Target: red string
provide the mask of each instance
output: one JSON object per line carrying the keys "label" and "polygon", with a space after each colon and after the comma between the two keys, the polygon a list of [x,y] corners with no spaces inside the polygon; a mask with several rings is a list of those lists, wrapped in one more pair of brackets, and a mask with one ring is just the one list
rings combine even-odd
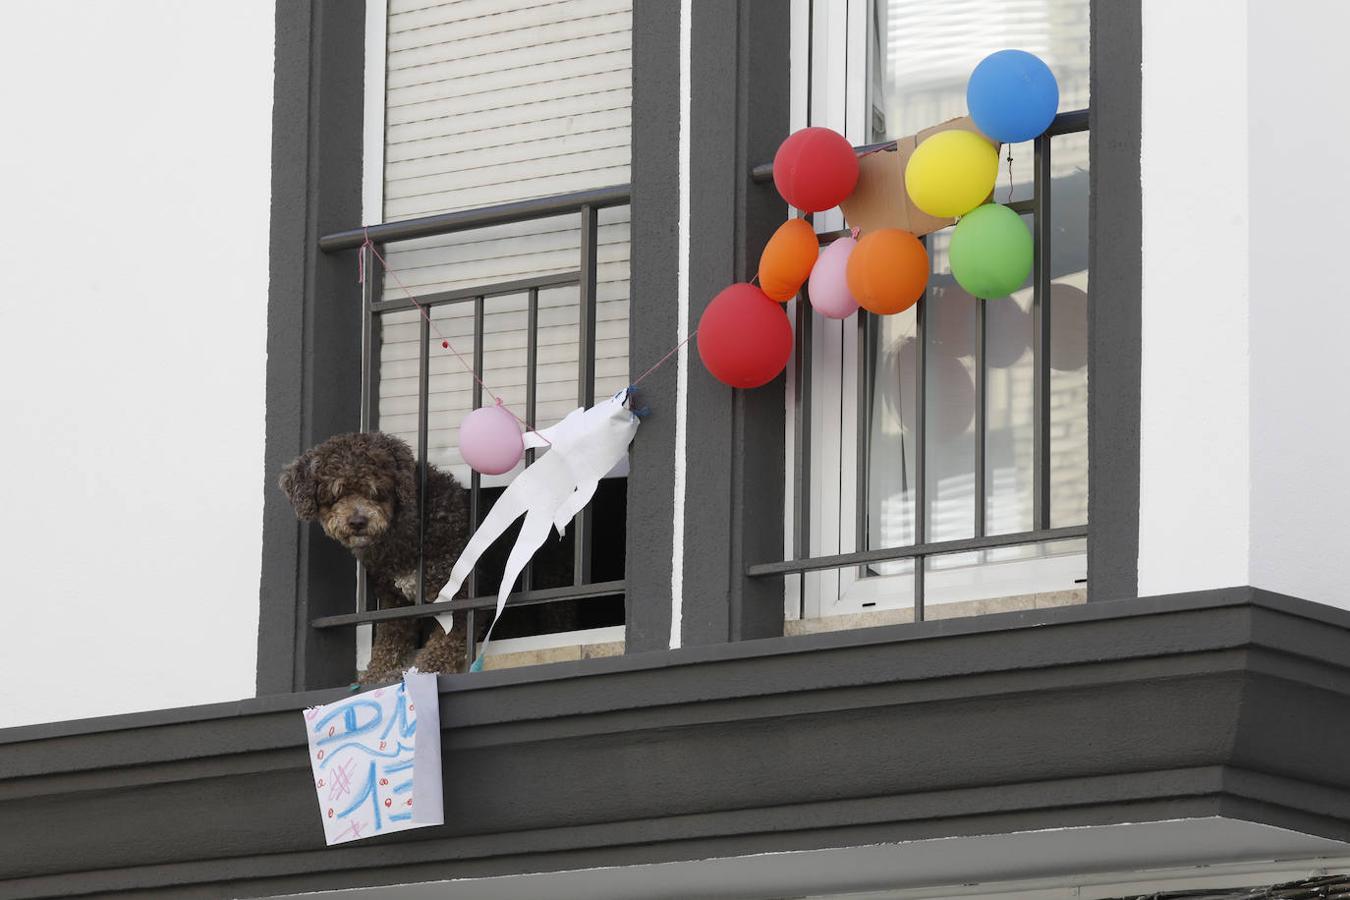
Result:
{"label": "red string", "polygon": [[[391,277],[428,324],[430,329],[441,342],[443,348],[449,350],[478,385],[495,401],[496,405],[507,412],[521,424],[525,430],[536,434],[547,443],[552,444],[546,437],[538,432],[533,426],[507,406],[502,400],[478,375],[474,368],[439,330],[427,310],[403,283],[395,270],[391,269],[386,261],[368,235],[368,229],[363,229],[366,235],[361,249],[368,249],[382,265],[386,274]],[[359,253],[358,257],[360,261],[358,276],[363,284],[365,276],[364,253]]]}
{"label": "red string", "polygon": [[[503,409],[519,421],[526,430],[537,434],[548,443],[548,439],[506,405],[477,374],[473,367],[439,330],[427,310],[403,283],[395,270],[391,269],[369,236],[368,229],[363,229],[366,237],[360,249],[369,249],[410,302],[415,306],[432,331],[441,341],[442,347],[449,350],[480,387]],[[698,334],[696,329],[669,351],[630,384],[635,387],[664,364]],[[358,253],[358,281],[363,284],[366,277],[365,254]]]}
{"label": "red string", "polygon": [[697,335],[697,330],[695,330],[673,348],[635,380],[630,384],[634,387],[651,374],[666,362],[687,343]]}

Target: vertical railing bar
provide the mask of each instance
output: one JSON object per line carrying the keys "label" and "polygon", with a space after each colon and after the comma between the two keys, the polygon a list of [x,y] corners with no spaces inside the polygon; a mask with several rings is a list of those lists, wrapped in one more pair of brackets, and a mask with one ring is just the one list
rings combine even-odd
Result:
{"label": "vertical railing bar", "polygon": [[1051,273],[1050,202],[1050,137],[1042,135],[1036,139],[1034,146],[1034,180],[1033,213],[1034,250],[1033,265],[1033,363],[1034,369],[1033,430],[1033,529],[1042,530],[1050,527],[1050,333],[1049,285]]}
{"label": "vertical railing bar", "polygon": [[373,310],[375,274],[374,269],[375,259],[370,246],[363,246],[359,249],[361,270],[365,275],[361,290],[362,298],[360,397],[359,420],[359,431],[364,432],[370,431],[373,400],[371,386],[371,375],[374,363],[373,351],[374,315]]}
{"label": "vertical railing bar", "polygon": [[[578,404],[584,408],[593,407],[595,400],[595,342],[598,268],[597,259],[598,215],[595,207],[587,205],[581,208],[578,353]],[[588,509],[582,509],[575,518],[574,531],[574,585],[590,583],[591,539]]]}
{"label": "vertical railing bar", "polygon": [[[533,287],[528,294],[527,327],[527,370],[525,415],[527,423],[532,427],[537,427],[535,420],[537,412],[538,327],[539,299],[539,290]],[[535,449],[531,448],[526,451],[526,463],[534,462]]]}
{"label": "vertical railing bar", "polygon": [[[525,418],[530,427],[536,427],[537,399],[538,331],[539,288],[531,288],[528,293],[527,318],[527,345]],[[531,559],[525,566],[522,576],[522,590],[529,592],[533,586],[533,563]],[[536,455],[536,448],[528,448],[525,454],[526,467],[534,462]]]}
{"label": "vertical railing bar", "polygon": [[578,405],[588,408],[594,404],[595,380],[595,353],[596,299],[598,272],[597,252],[598,220],[597,210],[591,206],[582,206],[581,211],[581,226],[579,280],[579,310]]}
{"label": "vertical railing bar", "polygon": [[[915,490],[914,543],[925,544],[927,531],[926,462],[926,432],[927,382],[926,359],[927,355],[926,314],[929,297],[926,292],[916,306],[915,322],[916,348],[915,455]],[[914,621],[923,621],[925,617],[925,570],[927,559],[923,556],[915,556],[914,561],[914,597],[913,601]],[[931,241],[924,237],[925,248],[931,253]]]}
{"label": "vertical railing bar", "polygon": [[[374,338],[375,323],[373,310],[375,277],[374,264],[375,258],[370,246],[363,245],[359,250],[359,267],[364,276],[361,293],[361,357],[359,413],[359,432],[371,431],[373,398]],[[370,600],[364,564],[358,559],[356,567],[356,608],[358,612],[368,612]]]}
{"label": "vertical railing bar", "polygon": [[429,396],[429,363],[430,323],[427,315],[420,318],[419,339],[417,456],[418,462],[418,559],[416,583],[416,604],[425,603],[425,539],[427,515],[428,448]]}
{"label": "vertical railing bar", "polygon": [[[473,370],[474,378],[471,390],[472,409],[479,409],[483,404],[484,343],[485,319],[484,296],[474,297],[473,318]],[[470,521],[475,531],[478,526],[482,512],[482,494],[481,476],[478,472],[471,470],[470,481]],[[477,566],[468,577],[468,596],[473,597],[479,595],[478,587]]]}
{"label": "vertical railing bar", "polygon": [[[810,457],[811,381],[812,310],[803,291],[799,291],[795,302],[796,326],[794,330],[796,369],[794,384],[795,404],[794,433],[794,478],[793,559],[803,559],[809,555],[810,478],[811,474]],[[812,86],[814,82],[814,0],[807,0],[805,123],[809,126],[813,124]],[[798,575],[798,621],[804,619],[807,572]],[[811,214],[807,213],[805,218],[814,225]]]}
{"label": "vertical railing bar", "polygon": [[465,611],[466,629],[465,633],[466,649],[466,664],[470,665],[474,662],[476,654],[475,609],[469,609]]}
{"label": "vertical railing bar", "polygon": [[[868,519],[870,495],[870,421],[873,399],[872,385],[874,366],[875,319],[859,309],[856,324],[858,346],[857,439],[857,463],[855,495],[855,547],[859,550],[868,549]],[[866,565],[857,567],[857,577],[866,577],[868,569]]]}
{"label": "vertical railing bar", "polygon": [[[811,509],[810,494],[811,463],[812,365],[811,353],[813,324],[812,310],[803,293],[799,293],[795,305],[796,320],[795,338],[796,374],[794,382],[794,405],[796,412],[794,422],[794,486],[793,553],[794,559],[804,559],[810,555],[809,534]],[[806,585],[804,572],[799,578],[799,602],[798,619],[804,618]]]}
{"label": "vertical railing bar", "polygon": [[[987,300],[976,298],[975,302],[976,318],[975,355],[975,440],[974,463],[974,537],[984,537],[986,532],[987,496],[986,446],[987,442],[987,394],[988,372],[987,343]],[[1010,298],[999,302],[1014,302]]]}

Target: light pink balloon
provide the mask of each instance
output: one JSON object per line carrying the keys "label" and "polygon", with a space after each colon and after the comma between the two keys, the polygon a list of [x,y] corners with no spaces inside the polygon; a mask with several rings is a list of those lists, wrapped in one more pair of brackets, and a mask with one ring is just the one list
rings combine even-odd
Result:
{"label": "light pink balloon", "polygon": [[464,459],[473,470],[486,475],[499,475],[510,471],[523,457],[524,450],[521,429],[515,418],[506,410],[498,406],[485,406],[471,412],[462,421],[459,432],[459,449]]}
{"label": "light pink balloon", "polygon": [[859,305],[849,290],[846,275],[848,259],[858,242],[852,238],[844,237],[834,241],[822,252],[811,272],[808,283],[808,294],[812,306],[825,317],[842,320],[857,311]]}

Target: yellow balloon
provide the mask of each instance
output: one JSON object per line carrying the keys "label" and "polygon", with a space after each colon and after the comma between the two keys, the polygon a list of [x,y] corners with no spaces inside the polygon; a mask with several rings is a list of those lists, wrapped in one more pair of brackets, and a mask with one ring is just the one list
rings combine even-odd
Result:
{"label": "yellow balloon", "polygon": [[922,211],[935,217],[950,217],[964,215],[983,203],[993,190],[998,173],[998,155],[994,147],[984,138],[970,131],[954,129],[937,133],[924,140],[909,158],[905,174],[906,189],[913,203]]}

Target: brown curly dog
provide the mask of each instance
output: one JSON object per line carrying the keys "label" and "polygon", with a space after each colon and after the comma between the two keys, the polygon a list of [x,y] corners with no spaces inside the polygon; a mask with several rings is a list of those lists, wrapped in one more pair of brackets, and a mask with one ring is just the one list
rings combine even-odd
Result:
{"label": "brown curly dog", "polygon": [[[337,435],[301,455],[284,470],[279,481],[301,521],[318,521],[328,536],[342,545],[366,566],[369,587],[381,610],[409,605],[416,600],[418,555],[417,463],[409,446],[399,438],[378,432]],[[376,624],[369,665],[359,678],[362,684],[370,685],[396,681],[410,664],[425,672],[452,672],[462,670],[465,656],[464,616],[456,616],[456,628],[447,634],[437,625],[425,645],[418,651],[419,621],[414,619],[398,619]],[[446,582],[471,533],[466,490],[449,474],[428,466],[425,547],[425,597],[433,600]]]}

